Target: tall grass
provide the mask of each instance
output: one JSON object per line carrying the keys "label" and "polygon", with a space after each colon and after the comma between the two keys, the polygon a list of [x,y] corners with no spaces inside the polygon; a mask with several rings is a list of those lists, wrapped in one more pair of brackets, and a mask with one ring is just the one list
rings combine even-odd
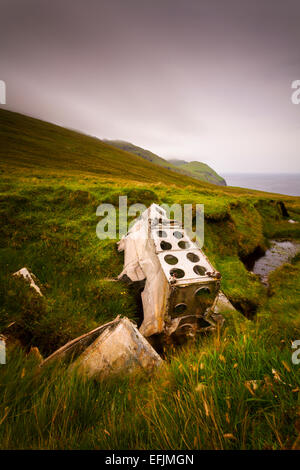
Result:
{"label": "tall grass", "polygon": [[9,350],[7,366],[1,368],[0,448],[82,449],[279,449],[296,448],[299,433],[300,377],[298,369],[291,362],[290,344],[282,343],[282,339],[274,340],[273,334],[262,334],[256,326],[247,324],[242,327],[238,336],[227,331],[198,341],[170,354],[162,371],[152,378],[143,376],[134,379],[126,378],[101,383],[84,379],[61,364],[40,372],[35,357],[31,354],[26,356],[19,349]]}

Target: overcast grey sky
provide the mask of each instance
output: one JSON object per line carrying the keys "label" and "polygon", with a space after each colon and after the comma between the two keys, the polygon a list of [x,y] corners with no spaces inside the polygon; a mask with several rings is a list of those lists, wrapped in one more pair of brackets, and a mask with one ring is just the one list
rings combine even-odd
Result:
{"label": "overcast grey sky", "polygon": [[124,139],[151,150],[166,158],[181,158],[206,162],[220,172],[300,172],[300,106],[291,103],[291,82],[300,78],[300,0],[0,0],[0,79],[5,80],[7,88],[7,108],[104,138]]}

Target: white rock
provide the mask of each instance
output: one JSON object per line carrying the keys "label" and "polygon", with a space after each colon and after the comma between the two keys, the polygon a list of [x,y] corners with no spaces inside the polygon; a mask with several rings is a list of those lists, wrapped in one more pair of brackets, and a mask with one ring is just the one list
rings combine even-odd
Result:
{"label": "white rock", "polygon": [[288,222],[292,224],[297,224],[298,222],[292,219],[291,218]]}
{"label": "white rock", "polygon": [[43,296],[43,295],[40,289],[37,285],[34,280],[35,276],[31,273],[29,271],[26,267],[23,268],[13,274],[13,276],[19,277],[23,277],[36,292],[41,296]]}

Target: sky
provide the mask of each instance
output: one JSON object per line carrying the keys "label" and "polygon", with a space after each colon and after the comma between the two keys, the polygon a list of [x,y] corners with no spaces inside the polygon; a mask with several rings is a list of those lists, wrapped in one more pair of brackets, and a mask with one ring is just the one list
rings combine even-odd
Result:
{"label": "sky", "polygon": [[292,81],[300,79],[300,0],[18,0],[0,0],[0,79],[6,82],[6,109],[20,112],[101,138],[126,140],[150,150],[166,158],[204,161],[220,173],[232,172],[300,173],[300,106],[292,103]]}

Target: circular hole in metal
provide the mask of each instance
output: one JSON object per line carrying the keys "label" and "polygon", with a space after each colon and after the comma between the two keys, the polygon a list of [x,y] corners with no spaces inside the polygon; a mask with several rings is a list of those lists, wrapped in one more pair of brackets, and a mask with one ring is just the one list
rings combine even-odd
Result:
{"label": "circular hole in metal", "polygon": [[195,293],[195,297],[204,297],[208,295],[210,295],[211,292],[209,288],[207,287],[204,287],[197,289]]}
{"label": "circular hole in metal", "polygon": [[204,276],[206,273],[206,268],[202,266],[198,265],[197,265],[193,267],[194,272],[198,275],[200,276]]}
{"label": "circular hole in metal", "polygon": [[187,255],[186,255],[188,260],[194,263],[198,262],[200,260],[199,255],[198,257],[195,253],[189,252],[191,253],[187,253]]}
{"label": "circular hole in metal", "polygon": [[181,314],[185,312],[187,308],[187,305],[184,303],[179,303],[181,304],[177,304],[174,308],[174,312],[177,314]]}
{"label": "circular hole in metal", "polygon": [[178,242],[178,246],[182,249],[186,249],[190,247],[190,243],[186,241],[181,240],[181,241]]}
{"label": "circular hole in metal", "polygon": [[168,264],[173,265],[177,264],[179,259],[174,256],[169,254],[165,256],[164,259]]}
{"label": "circular hole in metal", "polygon": [[178,239],[184,238],[182,237],[184,236],[182,232],[178,231],[175,231],[173,234],[173,236]]}
{"label": "circular hole in metal", "polygon": [[181,269],[177,268],[174,268],[170,270],[170,275],[175,277],[175,278],[179,279],[185,276],[185,272]]}
{"label": "circular hole in metal", "polygon": [[160,230],[156,233],[159,235],[157,236],[161,238],[165,238],[167,237],[167,233],[165,231],[161,230]]}
{"label": "circular hole in metal", "polygon": [[171,243],[165,242],[167,241],[162,241],[160,244],[161,249],[164,250],[171,250],[172,248],[172,247]]}

